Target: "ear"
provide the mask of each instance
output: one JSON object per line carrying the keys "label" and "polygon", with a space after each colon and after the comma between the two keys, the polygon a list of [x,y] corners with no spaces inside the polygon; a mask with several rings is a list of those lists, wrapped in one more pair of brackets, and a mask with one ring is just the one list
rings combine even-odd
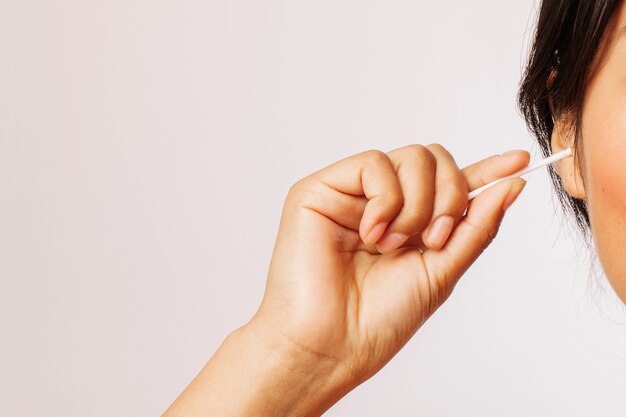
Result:
{"label": "ear", "polygon": [[[551,138],[551,148],[552,154],[559,152],[569,146],[572,150],[574,156],[562,159],[554,163],[554,167],[560,177],[566,192],[571,196],[580,199],[585,199],[586,195],[583,178],[577,165],[579,153],[574,145],[574,137],[575,131],[573,124],[573,119],[571,112],[561,112],[561,114],[556,114],[553,95],[549,94],[549,103],[554,126]],[[553,69],[550,73],[547,82],[549,92],[557,76],[557,70]]]}
{"label": "ear", "polygon": [[562,159],[554,163],[555,168],[561,179],[566,192],[571,196],[580,199],[586,199],[586,194],[583,179],[577,165],[579,155],[574,144],[574,130],[572,127],[572,117],[568,114],[562,114],[554,119],[554,127],[551,138],[551,146],[552,154],[561,151],[567,147],[572,148],[573,156]]}

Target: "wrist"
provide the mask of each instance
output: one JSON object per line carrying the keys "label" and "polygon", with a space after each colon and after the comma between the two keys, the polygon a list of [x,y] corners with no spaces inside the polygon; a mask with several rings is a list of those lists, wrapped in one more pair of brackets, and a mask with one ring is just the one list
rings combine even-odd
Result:
{"label": "wrist", "polygon": [[352,389],[345,367],[340,360],[311,351],[275,332],[271,332],[256,323],[254,319],[247,324],[231,333],[228,338],[234,349],[243,353],[255,365],[251,383],[254,387],[254,394],[264,405],[263,410],[257,407],[260,402],[252,400],[249,412],[254,411],[254,415],[273,415],[306,416],[321,415],[329,408]]}
{"label": "wrist", "polygon": [[218,415],[231,416],[319,416],[353,388],[347,382],[345,367],[337,360],[307,351],[262,326],[257,326],[254,320],[230,333],[207,364],[164,414],[163,417],[173,417],[177,416],[194,417]]}

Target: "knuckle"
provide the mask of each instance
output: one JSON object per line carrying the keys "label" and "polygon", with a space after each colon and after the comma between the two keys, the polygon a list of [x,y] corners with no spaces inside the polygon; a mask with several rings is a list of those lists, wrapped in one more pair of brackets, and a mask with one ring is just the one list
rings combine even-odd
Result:
{"label": "knuckle", "polygon": [[415,143],[417,144],[410,144],[405,146],[404,149],[406,151],[419,153],[427,151],[426,150],[426,146],[419,144]]}
{"label": "knuckle", "polygon": [[[453,164],[456,166],[456,161],[454,157],[448,150],[446,147],[439,143],[432,143],[428,145],[427,144],[427,148],[435,154],[436,154],[448,160]],[[458,165],[457,168],[458,170]]]}
{"label": "knuckle", "polygon": [[494,240],[498,234],[499,226],[495,226],[495,227],[484,230],[482,235],[481,242],[482,249],[484,250],[488,248]]}
{"label": "knuckle", "polygon": [[388,156],[385,152],[378,150],[374,149],[363,152],[363,157],[366,163],[370,163],[375,164],[385,163],[389,160]]}
{"label": "knuckle", "polygon": [[433,150],[438,150],[447,151],[445,147],[439,143],[438,143],[434,142],[436,143],[431,143],[425,146],[429,149]]}
{"label": "knuckle", "polygon": [[292,202],[297,202],[301,203],[305,201],[311,194],[311,186],[310,181],[308,177],[304,177],[293,184],[289,189],[287,195],[286,200]]}
{"label": "knuckle", "polygon": [[436,166],[436,157],[426,146],[419,144],[411,144],[395,149],[389,153],[396,169],[398,169],[402,162],[410,162],[408,165],[415,166],[417,162],[417,166],[425,166],[429,169],[433,170]]}
{"label": "knuckle", "polygon": [[405,151],[413,158],[428,162],[433,163],[435,162],[435,158],[431,151],[427,147],[420,144],[414,144],[406,146]]}
{"label": "knuckle", "polygon": [[291,196],[295,194],[297,194],[302,190],[303,186],[304,179],[305,178],[301,179],[292,184],[288,191],[288,195]]}

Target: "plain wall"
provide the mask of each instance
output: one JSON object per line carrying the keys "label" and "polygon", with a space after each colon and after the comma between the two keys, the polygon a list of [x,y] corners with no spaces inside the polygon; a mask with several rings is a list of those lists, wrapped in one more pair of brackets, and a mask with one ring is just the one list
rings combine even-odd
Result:
{"label": "plain wall", "polygon": [[[161,414],[200,369],[229,332],[247,321],[260,304],[284,196],[293,182],[335,161],[368,149],[389,150],[412,143],[442,143],[462,166],[510,149],[528,149],[535,160],[540,154],[516,109],[515,100],[536,12],[533,0],[429,1],[338,0],[296,1],[0,0],[0,392],[1,414],[10,417],[71,416],[152,416]],[[610,289],[589,275],[587,256],[574,231],[565,223],[544,169],[529,175],[526,188],[507,214],[496,240],[463,277],[450,298],[381,372],[359,387],[328,412],[327,416],[623,416],[626,405],[626,329],[622,310]]]}

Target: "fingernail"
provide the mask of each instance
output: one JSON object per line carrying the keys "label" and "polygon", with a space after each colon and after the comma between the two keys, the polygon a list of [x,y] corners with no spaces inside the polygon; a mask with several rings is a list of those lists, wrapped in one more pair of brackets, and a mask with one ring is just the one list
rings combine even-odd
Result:
{"label": "fingernail", "polygon": [[521,150],[511,150],[499,155],[502,156],[506,156],[513,155],[523,153],[525,152]]}
{"label": "fingernail", "polygon": [[390,251],[398,247],[408,239],[407,235],[400,233],[393,232],[386,235],[383,239],[378,242],[376,246],[379,251],[384,253],[385,252]]}
{"label": "fingernail", "polygon": [[523,182],[519,182],[514,186],[512,188],[507,195],[503,204],[503,211],[506,211],[518,197],[525,186],[526,184],[526,180],[522,179],[520,180]]}
{"label": "fingernail", "polygon": [[442,215],[435,220],[428,232],[427,238],[429,246],[437,250],[441,248],[445,243],[451,231],[454,224],[454,218],[449,215]]}
{"label": "fingernail", "polygon": [[371,229],[371,230],[366,237],[366,244],[372,244],[376,242],[381,237],[385,230],[388,224],[388,222],[382,222],[377,224]]}

